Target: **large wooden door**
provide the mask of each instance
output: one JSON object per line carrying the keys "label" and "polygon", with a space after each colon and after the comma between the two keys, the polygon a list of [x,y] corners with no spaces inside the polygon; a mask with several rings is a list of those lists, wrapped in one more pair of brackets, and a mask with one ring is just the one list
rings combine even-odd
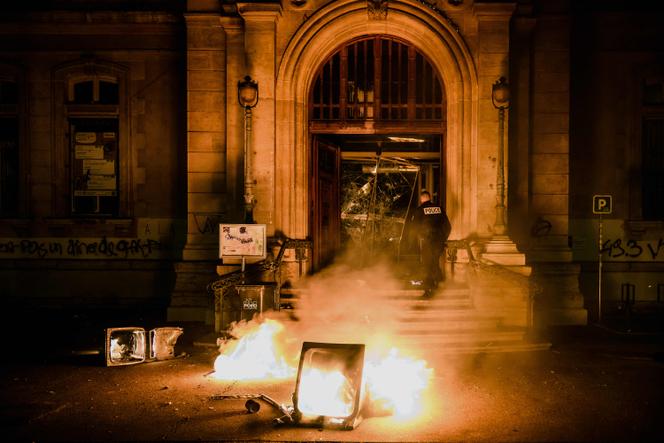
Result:
{"label": "large wooden door", "polygon": [[311,196],[311,206],[312,212],[310,220],[312,225],[314,269],[319,269],[330,263],[339,249],[340,243],[340,152],[339,147],[314,137],[313,142]]}

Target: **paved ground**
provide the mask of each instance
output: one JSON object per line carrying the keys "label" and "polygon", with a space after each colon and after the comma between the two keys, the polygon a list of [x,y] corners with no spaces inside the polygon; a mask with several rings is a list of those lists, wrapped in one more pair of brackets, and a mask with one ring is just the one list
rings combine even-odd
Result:
{"label": "paved ground", "polygon": [[[3,440],[117,441],[204,440],[467,441],[664,441],[664,342],[661,335],[617,334],[597,327],[571,328],[551,332],[552,349],[545,351],[455,356],[441,355],[428,361],[435,371],[424,414],[415,421],[399,422],[390,417],[367,418],[353,431],[277,426],[271,421],[280,414],[264,403],[257,414],[247,414],[243,400],[210,400],[213,395],[264,393],[280,402],[289,403],[295,381],[223,383],[208,376],[217,353],[214,349],[192,345],[205,331],[187,324],[177,350],[189,353],[187,358],[132,366],[105,368],[92,356],[71,356],[67,350],[85,343],[71,341],[73,337],[91,336],[75,332],[82,327],[89,332],[104,326],[92,317],[76,316],[56,327],[43,319],[41,328],[5,330],[3,336],[6,345],[0,377],[0,418]],[[135,325],[150,327],[153,319],[137,317]]]}

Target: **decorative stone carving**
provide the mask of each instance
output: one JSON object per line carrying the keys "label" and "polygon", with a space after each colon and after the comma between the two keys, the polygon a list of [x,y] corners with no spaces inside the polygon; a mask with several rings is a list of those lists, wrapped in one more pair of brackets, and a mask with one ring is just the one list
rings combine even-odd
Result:
{"label": "decorative stone carving", "polygon": [[388,0],[367,0],[367,12],[370,19],[377,20],[384,20],[387,18],[388,6]]}

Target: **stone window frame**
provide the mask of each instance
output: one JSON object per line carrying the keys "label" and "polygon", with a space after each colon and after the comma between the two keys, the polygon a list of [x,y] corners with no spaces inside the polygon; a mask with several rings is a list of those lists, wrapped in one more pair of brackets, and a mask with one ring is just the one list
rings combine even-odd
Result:
{"label": "stone window frame", "polygon": [[[53,175],[54,191],[52,215],[57,218],[109,218],[118,219],[133,217],[131,168],[130,131],[129,68],[114,62],[92,58],[83,58],[56,66],[52,71],[53,137]],[[118,154],[119,158],[118,173],[118,213],[112,216],[89,214],[73,214],[71,202],[70,139],[70,118],[87,118],[85,117],[116,118],[118,127]],[[118,104],[80,104],[72,103],[74,84],[92,79],[98,92],[98,81],[111,81],[118,83]]]}
{"label": "stone window frame", "polygon": [[637,74],[634,78],[634,90],[632,106],[634,110],[632,123],[633,127],[631,147],[628,151],[628,162],[631,170],[629,186],[629,218],[626,223],[628,230],[635,236],[639,237],[649,233],[664,232],[664,219],[660,220],[648,218],[644,215],[643,200],[643,188],[644,184],[643,169],[643,124],[646,119],[653,118],[664,119],[664,104],[646,104],[644,94],[644,84],[648,81],[656,80],[664,85],[664,65],[648,65],[637,68]]}
{"label": "stone window frame", "polygon": [[0,81],[8,81],[16,83],[17,89],[17,101],[16,105],[0,105],[0,116],[13,116],[17,119],[19,160],[18,161],[18,202],[16,210],[12,213],[4,214],[0,212],[0,218],[19,218],[28,215],[29,188],[28,177],[29,153],[29,144],[28,140],[29,136],[28,120],[28,98],[26,92],[26,87],[25,72],[22,66],[9,63],[0,62]]}

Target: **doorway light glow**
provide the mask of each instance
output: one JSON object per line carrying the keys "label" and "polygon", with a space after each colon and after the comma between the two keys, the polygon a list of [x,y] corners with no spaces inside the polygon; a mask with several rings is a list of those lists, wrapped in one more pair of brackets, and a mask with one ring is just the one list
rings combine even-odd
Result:
{"label": "doorway light glow", "polygon": [[402,143],[423,143],[427,140],[417,138],[407,137],[387,136],[390,141]]}

